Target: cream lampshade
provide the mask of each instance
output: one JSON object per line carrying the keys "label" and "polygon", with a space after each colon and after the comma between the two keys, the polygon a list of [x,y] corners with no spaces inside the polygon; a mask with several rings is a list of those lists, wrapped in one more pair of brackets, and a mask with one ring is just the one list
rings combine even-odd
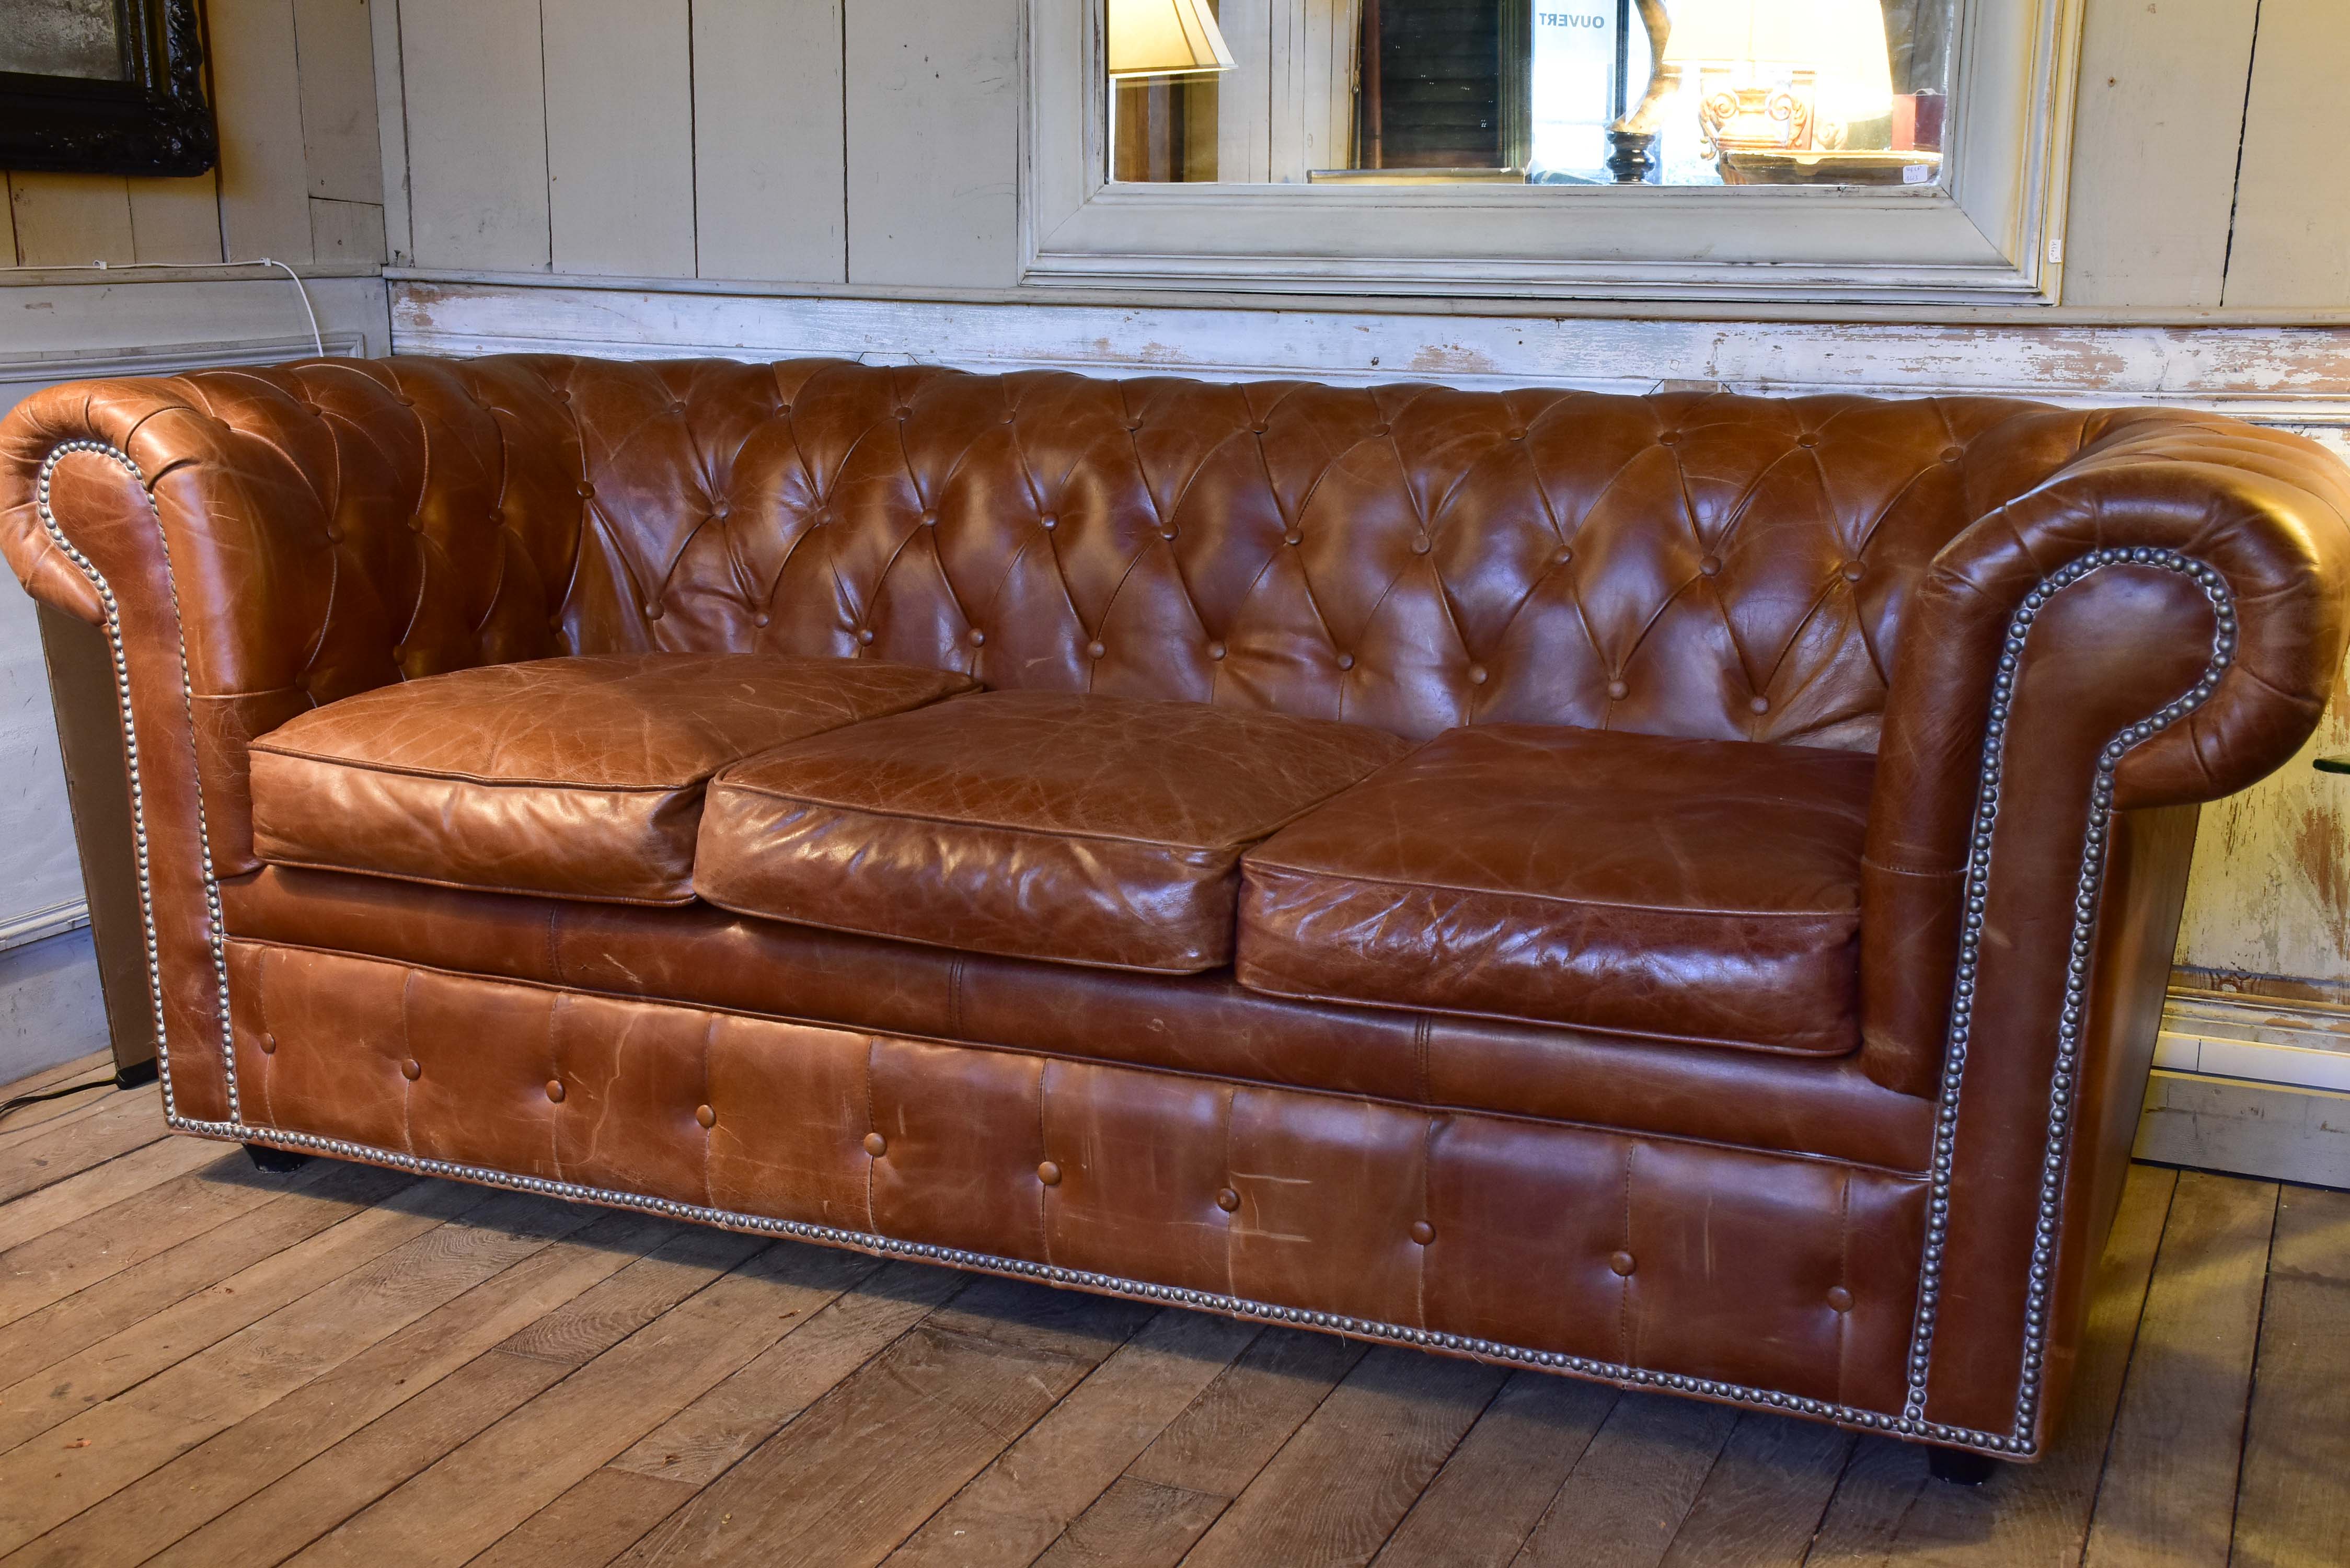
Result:
{"label": "cream lampshade", "polygon": [[1113,78],[1214,74],[1233,68],[1234,61],[1206,0],[1107,0],[1108,75]]}
{"label": "cream lampshade", "polygon": [[1750,72],[1760,78],[1806,71],[1814,78],[1814,99],[1820,120],[1844,125],[1889,115],[1893,100],[1889,53],[1881,0],[1674,0],[1664,62],[1695,69],[1709,67]]}

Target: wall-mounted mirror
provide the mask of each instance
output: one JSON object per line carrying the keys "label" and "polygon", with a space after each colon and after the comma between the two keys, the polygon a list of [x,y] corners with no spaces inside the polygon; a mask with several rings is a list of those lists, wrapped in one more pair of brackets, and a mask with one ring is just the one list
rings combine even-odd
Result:
{"label": "wall-mounted mirror", "polygon": [[1957,0],[1107,0],[1112,180],[1139,182],[1922,185],[1940,179]]}
{"label": "wall-mounted mirror", "polygon": [[184,176],[212,169],[217,155],[216,129],[204,88],[203,32],[197,0],[0,0],[0,167],[33,171]]}

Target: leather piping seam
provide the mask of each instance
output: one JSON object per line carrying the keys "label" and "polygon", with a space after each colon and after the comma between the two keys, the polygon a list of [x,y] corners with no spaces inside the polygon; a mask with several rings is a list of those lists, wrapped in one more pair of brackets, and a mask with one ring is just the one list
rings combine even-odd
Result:
{"label": "leather piping seam", "polygon": [[2061,591],[2109,565],[2149,566],[2185,576],[2201,589],[2215,614],[2211,658],[2193,685],[2151,715],[2120,729],[2098,752],[2077,878],[2055,1056],[2049,1085],[2041,1180],[2025,1300],[2014,1424],[1986,1446],[2005,1455],[2034,1455],[2062,1197],[2069,1171],[2074,1099],[2117,767],[2132,749],[2190,714],[2208,700],[2234,659],[2238,627],[2232,595],[2223,576],[2207,564],[2165,547],[2115,545],[2084,553],[2040,578],[2011,616],[1993,683],[1968,852],[1960,961],[1950,1009],[1929,1179],[1929,1220],[1913,1327],[1904,1419],[1932,1426],[1925,1417],[1955,1162],[1954,1154],[1968,1055],[2008,728],[2026,639],[2039,614]]}
{"label": "leather piping seam", "polygon": [[1830,1062],[1846,1059],[1861,1048],[1862,1042],[1815,1049],[1732,1039],[1719,1035],[1674,1035],[1615,1026],[1544,1019],[1419,1001],[1409,1002],[1364,996],[1342,996],[1302,987],[1285,988],[1263,976],[1263,962],[1239,953],[1234,961],[1236,982],[1251,993],[1277,1000],[1300,1001],[1342,1007],[1369,1009],[1425,1018],[1463,1019],[1530,1028],[1565,1031],[1614,1043],[1630,1041],[1769,1056],[1784,1060]]}
{"label": "leather piping seam", "polygon": [[1112,1068],[1227,1086],[1235,1090],[1293,1093],[1405,1111],[1473,1117],[1539,1128],[1559,1128],[1856,1170],[1914,1183],[1926,1179],[1926,1170],[1801,1149],[1781,1149],[1691,1135],[1512,1112],[1474,1106],[1278,1082],[1239,1079],[1216,1072],[1079,1055],[1065,1051],[1010,1045],[919,1032],[869,1028],[830,1020],[597,989],[534,979],[457,970],[404,959],[232,933],[228,940],[258,949],[306,953],[398,967],[419,973],[505,985],[549,993],[560,1000],[583,998],[679,1009],[753,1022],[818,1029],[866,1038],[953,1047],[1085,1067]]}
{"label": "leather piping seam", "polygon": [[1020,836],[1117,845],[1164,852],[1178,862],[1211,867],[1218,857],[1237,857],[1350,786],[1345,785],[1261,827],[1250,826],[1211,845],[1138,835],[1036,824],[1016,824],[971,817],[953,817],[913,808],[899,808],[832,801],[724,776],[723,770],[711,780],[712,787],[795,808],[799,812],[865,816],[964,832],[1003,833]]}
{"label": "leather piping seam", "polygon": [[1856,930],[1863,913],[1858,902],[1841,909],[1738,909],[1709,907],[1667,906],[1587,898],[1525,889],[1468,887],[1454,883],[1389,877],[1345,870],[1308,867],[1251,857],[1243,859],[1243,872],[1386,887],[1413,891],[1448,892],[1473,898],[1531,901],[1603,912],[1626,911],[1639,914],[1729,919],[1794,919],[1843,925]]}
{"label": "leather piping seam", "polygon": [[716,773],[756,753],[715,765],[712,770],[677,782],[609,783],[588,781],[484,776],[456,770],[384,763],[317,753],[296,751],[258,741],[248,746],[248,751],[286,761],[431,783],[456,784],[486,789],[540,789],[586,794],[683,794],[705,786]]}

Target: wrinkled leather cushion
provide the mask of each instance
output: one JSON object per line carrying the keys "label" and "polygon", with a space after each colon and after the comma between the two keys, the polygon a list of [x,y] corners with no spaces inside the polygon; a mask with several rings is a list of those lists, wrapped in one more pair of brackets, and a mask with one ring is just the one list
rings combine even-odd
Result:
{"label": "wrinkled leather cushion", "polygon": [[659,653],[564,658],[461,670],[370,690],[299,716],[253,746],[254,842],[264,861],[374,874],[436,884],[639,903],[682,903],[691,899],[691,864],[705,783],[718,768],[769,747],[868,718],[899,712],[972,687],[964,676],[878,662],[754,655]]}
{"label": "wrinkled leather cushion", "polygon": [[1869,756],[1805,747],[1671,739],[1574,729],[1506,725],[1451,732],[1252,850],[1244,859],[1237,961],[1242,983],[1270,993],[1481,1015],[1803,1054],[1838,1054],[1856,1047],[1859,857],[1875,763]]}
{"label": "wrinkled leather cushion", "polygon": [[983,693],[781,748],[729,769],[712,782],[694,883],[708,901],[745,913],[973,951],[1136,970],[1190,973],[1230,961],[1239,856],[1250,845],[1405,751],[1409,743],[1382,731],[1204,704],[1044,692]]}

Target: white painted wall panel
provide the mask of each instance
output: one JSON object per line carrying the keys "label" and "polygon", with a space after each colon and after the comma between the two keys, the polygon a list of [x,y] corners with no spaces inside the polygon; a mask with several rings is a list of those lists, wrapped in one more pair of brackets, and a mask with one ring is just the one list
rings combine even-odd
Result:
{"label": "white painted wall panel", "polygon": [[847,281],[841,0],[695,0],[692,9],[693,121],[698,271],[702,277],[823,282]]}
{"label": "white painted wall panel", "polygon": [[858,0],[847,9],[848,277],[852,283],[1008,286],[1017,280],[1017,184],[1021,94],[1019,0],[962,0],[947,6],[919,0]]}
{"label": "white painted wall panel", "polygon": [[210,0],[205,13],[221,149],[219,169],[222,224],[229,260],[269,259],[307,262],[313,254],[293,0]]}
{"label": "white painted wall panel", "polygon": [[[2230,306],[2342,308],[2350,303],[2350,158],[2343,155],[2338,130],[2345,73],[2350,70],[2350,5],[2342,0],[2262,0],[2245,125],[2233,240],[2224,303]],[[2158,189],[2147,199],[2164,200]]]}
{"label": "white painted wall panel", "polygon": [[2103,306],[2216,306],[2220,302],[2238,150],[2259,0],[2089,0],[2082,45],[2064,292],[2065,304]]}
{"label": "white painted wall panel", "polygon": [[423,265],[506,269],[546,269],[550,264],[547,145],[538,0],[399,0],[412,241],[416,259]]}
{"label": "white painted wall panel", "polygon": [[381,204],[384,196],[377,108],[373,28],[369,0],[293,0],[293,13],[298,71],[298,99],[308,196],[331,200]]}
{"label": "white painted wall panel", "polygon": [[694,274],[693,115],[688,0],[541,0],[552,265],[558,272],[691,278]]}

